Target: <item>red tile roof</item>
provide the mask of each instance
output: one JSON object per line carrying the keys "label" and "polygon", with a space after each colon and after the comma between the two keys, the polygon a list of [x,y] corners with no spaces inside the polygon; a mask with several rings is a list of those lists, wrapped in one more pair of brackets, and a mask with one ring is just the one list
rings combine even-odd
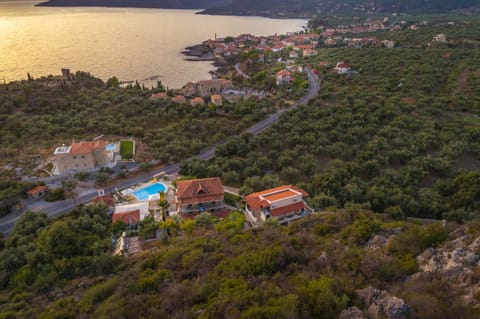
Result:
{"label": "red tile roof", "polygon": [[[267,208],[270,204],[264,196],[273,193],[283,193],[284,196],[292,196],[291,190],[301,193],[303,197],[307,197],[308,193],[292,185],[284,185],[278,187],[250,194],[245,197],[245,200],[248,206],[253,210],[257,210],[262,207]],[[277,196],[271,200],[278,200]]]}
{"label": "red tile roof", "polygon": [[270,194],[262,196],[269,201],[274,201],[286,198],[293,196],[298,195],[298,193],[293,191],[289,189],[286,189]]}
{"label": "red tile roof", "polygon": [[340,62],[338,64],[337,62],[336,68],[350,68],[350,65],[348,63]]}
{"label": "red tile roof", "polygon": [[92,200],[93,205],[94,204],[98,204],[103,203],[110,207],[114,207],[115,205],[114,200],[112,195],[106,195],[102,196],[98,196]]}
{"label": "red tile roof", "polygon": [[39,193],[43,191],[45,191],[49,188],[46,186],[39,185],[28,191],[26,193],[31,196],[37,195]]}
{"label": "red tile roof", "polygon": [[312,49],[315,47],[311,44],[299,44],[301,45],[297,45],[293,48],[295,49],[300,50],[310,49]]}
{"label": "red tile roof", "polygon": [[114,224],[118,221],[121,221],[128,225],[134,225],[139,223],[140,221],[140,210],[138,209],[136,210],[124,212],[119,213],[119,212],[114,213],[112,217],[112,224]]}
{"label": "red tile roof", "polygon": [[305,204],[303,202],[299,202],[290,205],[281,207],[270,211],[271,215],[275,217],[281,216],[287,214],[301,210],[302,208],[306,208]]}
{"label": "red tile roof", "polygon": [[216,177],[214,178],[209,178],[193,180],[179,181],[177,183],[177,200],[183,204],[190,204],[206,202],[220,200],[224,200],[224,190],[220,178]]}
{"label": "red tile roof", "polygon": [[289,76],[292,74],[287,70],[282,70],[278,72],[277,71],[277,76]]}
{"label": "red tile roof", "polygon": [[203,99],[204,98],[198,97],[197,97],[190,100],[190,104],[193,106],[200,105],[204,105],[205,103]]}
{"label": "red tile roof", "polygon": [[106,143],[105,141],[97,140],[99,141],[85,142],[73,143],[71,146],[70,154],[75,155],[87,154],[91,153],[96,149],[105,149]]}
{"label": "red tile roof", "polygon": [[160,93],[155,93],[151,95],[150,99],[154,99],[152,100],[158,99],[162,99],[167,98],[167,93],[163,92],[158,92]]}
{"label": "red tile roof", "polygon": [[178,95],[176,96],[171,99],[173,102],[180,103],[185,103],[186,101],[185,97],[180,95]]}

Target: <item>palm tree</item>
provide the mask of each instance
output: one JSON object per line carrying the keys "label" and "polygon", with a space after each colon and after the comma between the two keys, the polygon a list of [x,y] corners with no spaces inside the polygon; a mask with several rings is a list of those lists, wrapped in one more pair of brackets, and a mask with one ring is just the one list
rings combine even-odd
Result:
{"label": "palm tree", "polygon": [[162,221],[165,221],[168,213],[168,208],[170,205],[170,203],[166,200],[165,193],[166,192],[160,192],[160,198],[158,206],[159,206],[162,214]]}

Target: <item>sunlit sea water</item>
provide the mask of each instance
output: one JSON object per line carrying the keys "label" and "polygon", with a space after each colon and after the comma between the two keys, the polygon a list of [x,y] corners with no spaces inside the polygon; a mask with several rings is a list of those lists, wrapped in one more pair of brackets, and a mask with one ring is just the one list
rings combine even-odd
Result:
{"label": "sunlit sea water", "polygon": [[307,22],[303,20],[277,20],[255,17],[241,17],[196,15],[194,10],[174,10],[123,8],[57,8],[33,7],[36,2],[0,0],[0,82],[25,79],[28,73],[35,77],[51,74],[59,74],[61,68],[67,67],[74,71],[78,70],[87,71],[103,79],[115,76],[122,80],[137,80],[152,86],[156,81],[144,81],[153,76],[158,76],[162,83],[176,89],[189,81],[209,78],[209,71],[214,69],[210,62],[194,62],[184,61],[184,57],[180,52],[186,47],[210,38],[249,33],[260,35],[267,35],[299,30]]}

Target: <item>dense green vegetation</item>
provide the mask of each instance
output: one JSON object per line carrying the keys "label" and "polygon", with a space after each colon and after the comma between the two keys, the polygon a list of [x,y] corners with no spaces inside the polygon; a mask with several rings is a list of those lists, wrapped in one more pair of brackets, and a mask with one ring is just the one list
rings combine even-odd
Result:
{"label": "dense green vegetation", "polygon": [[49,86],[49,82],[58,83],[47,78],[0,85],[0,144],[3,150],[0,156],[0,163],[11,163],[15,165],[27,165],[30,154],[50,154],[54,147],[62,143],[70,144],[72,140],[86,140],[102,134],[115,139],[129,136],[140,139],[143,143],[141,147],[137,144],[137,160],[142,161],[153,158],[159,159],[164,162],[173,161],[189,157],[208,145],[238,132],[273,111],[272,102],[266,99],[259,101],[253,98],[233,104],[225,103],[225,112],[220,115],[215,112],[215,108],[207,106],[192,107],[186,104],[180,105],[169,101],[149,100],[152,90],[146,90],[138,86],[126,88],[111,87],[85,73],[78,72],[72,86],[63,85]]}
{"label": "dense green vegetation", "polygon": [[391,212],[399,216],[404,215],[461,220],[480,217],[480,102],[479,79],[480,54],[478,50],[441,48],[437,49],[351,49],[339,48],[322,50],[319,56],[307,62],[315,66],[320,61],[349,61],[356,73],[346,76],[340,76],[323,67],[317,66],[322,84],[320,97],[309,104],[283,115],[279,123],[256,138],[246,135],[232,139],[228,143],[217,148],[215,159],[210,162],[195,161],[182,165],[182,173],[200,177],[220,174],[226,184],[242,186],[245,193],[286,182],[297,184],[309,192],[311,204],[318,209],[358,206],[372,209],[377,212]]}
{"label": "dense green vegetation", "polygon": [[233,0],[231,4],[209,8],[203,13],[212,14],[256,15],[261,15],[277,17],[301,17],[324,16],[332,16],[332,14],[347,15],[356,15],[368,12],[375,12],[379,13],[388,12],[415,13],[415,14],[426,13],[431,13],[448,12],[452,10],[466,9],[479,4],[478,0],[461,0],[457,1],[445,0],[427,1],[429,0],[379,0],[375,1],[363,0],[345,0],[340,3],[335,1],[319,0],[264,0],[260,1],[250,0]]}
{"label": "dense green vegetation", "polygon": [[[456,288],[438,278],[432,281],[421,276],[412,277],[404,284],[405,277],[415,273],[418,267],[414,257],[429,247],[440,246],[449,236],[450,230],[438,224],[422,226],[404,222],[391,222],[367,214],[342,212],[312,216],[286,227],[270,224],[262,228],[243,230],[244,215],[236,211],[223,221],[215,221],[206,213],[192,220],[178,221],[172,218],[158,227],[168,229],[169,237],[152,251],[139,258],[123,261],[108,254],[109,230],[102,207],[77,208],[72,215],[53,222],[40,215],[30,214],[21,220],[1,251],[2,287],[0,291],[0,317],[6,318],[179,318],[336,318],[342,309],[359,303],[354,290],[370,285],[383,289],[395,289],[396,295],[413,305],[418,318],[477,318],[478,310],[464,306]],[[387,245],[377,247],[367,243],[376,235],[391,237]],[[470,227],[470,234],[478,234],[478,227]]]}
{"label": "dense green vegetation", "polygon": [[10,169],[4,169],[0,171],[0,217],[7,215],[11,212],[14,207],[20,208],[19,205],[21,205],[21,200],[26,196],[25,192],[37,185],[36,183],[26,182],[19,181],[14,171]]}
{"label": "dense green vegetation", "polygon": [[42,214],[28,213],[19,220],[14,230],[5,241],[2,248],[0,262],[0,286],[3,290],[8,287],[19,289],[31,289],[38,292],[51,290],[55,285],[78,276],[112,274],[120,264],[120,259],[113,258],[109,252],[110,245],[109,234],[110,222],[106,215],[107,207],[100,206],[78,207],[68,216],[60,220],[53,221]]}
{"label": "dense green vegetation", "polygon": [[[475,49],[480,47],[480,41],[478,35],[480,32],[480,25],[478,22],[478,16],[474,15],[470,16],[448,15],[431,15],[419,16],[414,15],[401,18],[407,23],[401,25],[401,31],[397,32],[386,31],[381,31],[373,33],[368,33],[346,34],[345,37],[369,37],[374,36],[381,40],[391,40],[396,42],[399,47],[406,48],[426,48],[430,47],[437,48],[448,48],[453,49],[458,48]],[[433,43],[432,38],[439,34],[445,34],[447,38],[448,43]],[[418,25],[417,30],[411,30],[407,28],[412,24]]]}

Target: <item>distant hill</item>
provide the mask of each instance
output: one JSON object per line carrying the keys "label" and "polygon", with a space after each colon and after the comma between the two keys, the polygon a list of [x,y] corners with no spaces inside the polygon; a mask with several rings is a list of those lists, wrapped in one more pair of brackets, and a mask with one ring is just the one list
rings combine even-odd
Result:
{"label": "distant hill", "polygon": [[234,0],[230,5],[209,8],[201,13],[208,14],[229,14],[248,15],[281,16],[289,17],[294,16],[308,17],[314,14],[323,15],[348,13],[371,12],[390,12],[419,13],[440,13],[458,9],[465,9],[480,4],[480,0],[372,0],[346,0],[340,1],[326,0]]}
{"label": "distant hill", "polygon": [[62,7],[75,6],[92,6],[115,7],[127,7],[150,8],[184,9],[203,9],[212,7],[223,6],[230,4],[232,0],[50,0],[38,4],[38,6],[58,6]]}
{"label": "distant hill", "polygon": [[91,6],[124,7],[159,8],[182,9],[205,9],[202,14],[237,15],[255,15],[275,17],[310,17],[314,15],[322,15],[365,12],[389,12],[396,11],[410,13],[439,13],[468,8],[480,4],[480,0],[363,0],[345,0],[341,1],[331,0],[51,0],[38,4],[38,6]]}
{"label": "distant hill", "polygon": [[370,2],[376,2],[377,10],[382,10],[391,11],[398,10],[404,12],[414,12],[412,13],[421,12],[429,13],[438,12],[445,12],[453,10],[468,8],[480,4],[480,0],[412,0],[378,0],[374,1],[367,1]]}

